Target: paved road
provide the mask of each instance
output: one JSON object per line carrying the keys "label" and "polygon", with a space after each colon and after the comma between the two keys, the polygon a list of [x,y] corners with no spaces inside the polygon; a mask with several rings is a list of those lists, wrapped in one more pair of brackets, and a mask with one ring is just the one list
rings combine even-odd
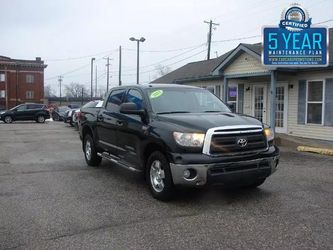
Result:
{"label": "paved road", "polygon": [[244,190],[228,191],[218,188],[209,188],[193,191],[181,191],[173,202],[166,203],[158,202],[151,197],[140,175],[129,173],[106,162],[99,168],[90,168],[85,165],[77,132],[61,123],[54,122],[47,124],[24,123],[8,125],[0,123],[0,249],[7,249],[165,249],[298,249],[328,249],[333,247],[333,157],[326,157],[283,150],[279,170],[260,189],[249,191]]}

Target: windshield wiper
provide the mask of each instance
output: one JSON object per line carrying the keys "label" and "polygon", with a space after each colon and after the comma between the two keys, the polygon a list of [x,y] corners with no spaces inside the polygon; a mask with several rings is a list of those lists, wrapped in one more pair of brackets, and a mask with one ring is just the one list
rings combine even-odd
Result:
{"label": "windshield wiper", "polygon": [[159,112],[156,114],[168,114],[183,113],[191,113],[187,111],[168,111],[166,112]]}
{"label": "windshield wiper", "polygon": [[224,112],[220,110],[209,110],[208,111],[204,111],[205,113],[208,112],[206,113],[213,112]]}

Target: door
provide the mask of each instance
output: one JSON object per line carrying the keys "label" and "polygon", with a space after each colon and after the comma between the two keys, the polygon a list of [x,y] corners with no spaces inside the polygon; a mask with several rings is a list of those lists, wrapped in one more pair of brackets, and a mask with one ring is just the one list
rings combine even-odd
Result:
{"label": "door", "polygon": [[278,83],[276,89],[276,111],[275,116],[276,120],[275,122],[276,128],[276,132],[281,133],[287,133],[287,119],[288,95],[288,84],[286,83]]}
{"label": "door", "polygon": [[120,104],[122,103],[125,92],[125,88],[120,89],[116,89],[111,92],[108,98],[104,107],[100,111],[97,116],[97,126],[98,142],[99,146],[108,152],[116,156],[118,155],[121,150],[117,145],[116,131],[120,125],[119,116],[120,116],[119,109]]}
{"label": "door", "polygon": [[15,112],[14,110],[15,120],[26,120],[28,117],[27,105],[20,105],[16,110]]}
{"label": "door", "polygon": [[[147,126],[143,123],[142,118],[138,115],[129,115],[121,114],[121,123],[122,125],[118,127],[117,140],[119,144],[118,146],[122,149],[119,156],[124,163],[129,166],[136,168],[140,167],[140,153],[141,148],[140,146],[145,137],[145,133]],[[131,102],[136,104],[138,110],[145,109],[145,106],[142,92],[138,89],[131,88],[126,95],[124,102]]]}
{"label": "door", "polygon": [[252,108],[253,112],[253,116],[257,119],[264,123],[266,123],[266,119],[267,119],[266,115],[267,103],[267,89],[265,85],[254,85],[253,88],[253,102],[252,100],[253,106]]}
{"label": "door", "polygon": [[231,84],[229,85],[228,86],[228,93],[227,97],[228,99],[227,103],[229,107],[233,113],[236,113],[238,109],[237,104],[238,100],[238,89],[237,85]]}

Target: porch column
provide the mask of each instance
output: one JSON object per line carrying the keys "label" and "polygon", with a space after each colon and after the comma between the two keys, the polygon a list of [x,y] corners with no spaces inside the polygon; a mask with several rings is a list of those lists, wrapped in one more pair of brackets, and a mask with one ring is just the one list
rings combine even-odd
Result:
{"label": "porch column", "polygon": [[277,72],[273,70],[272,72],[271,70],[271,77],[270,94],[270,125],[273,131],[275,132],[275,121],[276,119],[275,115],[276,109],[276,84]]}
{"label": "porch column", "polygon": [[227,104],[228,90],[228,78],[226,77],[224,77],[224,81],[223,92],[223,100],[225,103],[226,104]]}

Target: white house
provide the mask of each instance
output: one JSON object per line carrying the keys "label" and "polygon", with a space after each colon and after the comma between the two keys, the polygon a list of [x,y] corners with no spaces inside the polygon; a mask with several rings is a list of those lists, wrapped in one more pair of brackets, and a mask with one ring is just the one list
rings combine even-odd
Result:
{"label": "white house", "polygon": [[[278,68],[272,71],[261,64],[261,44],[240,44],[234,49],[219,57],[214,59],[190,63],[153,81],[152,83],[174,83],[192,85],[207,88],[231,106],[234,112],[242,113],[253,116],[266,123],[275,126],[276,132],[302,137],[329,140],[333,141],[333,47],[331,43],[333,36],[333,29],[329,29],[330,41],[329,49],[330,54],[328,67],[314,68]],[[275,102],[271,97],[275,95]],[[271,115],[275,113],[275,117]]]}

